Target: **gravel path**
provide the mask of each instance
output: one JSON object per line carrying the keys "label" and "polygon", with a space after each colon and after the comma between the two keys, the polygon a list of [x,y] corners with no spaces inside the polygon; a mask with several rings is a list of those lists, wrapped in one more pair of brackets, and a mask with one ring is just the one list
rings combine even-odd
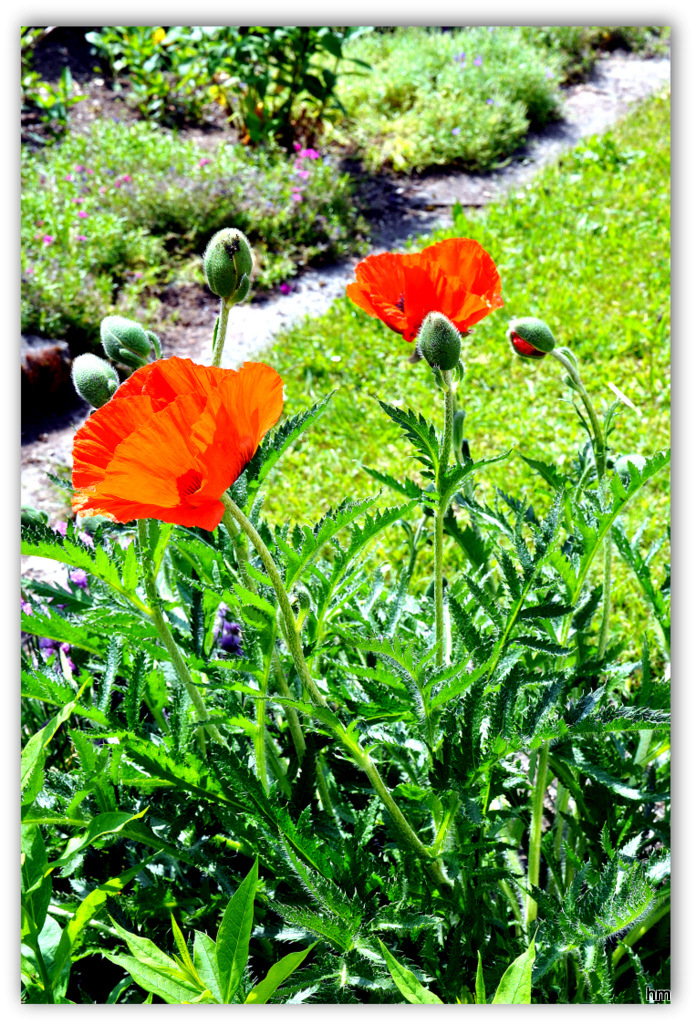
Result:
{"label": "gravel path", "polygon": [[[406,180],[395,190],[396,206],[390,205],[373,224],[373,252],[403,248],[409,238],[452,222],[451,207],[457,201],[463,206],[483,206],[532,178],[541,167],[588,136],[605,131],[636,102],[670,84],[670,62],[668,58],[644,60],[614,54],[599,61],[588,82],[570,87],[564,93],[563,119],[531,137],[507,167],[481,176],[442,170]],[[233,367],[269,347],[277,333],[307,316],[322,315],[354,276],[355,258],[322,270],[309,270],[299,275],[290,294],[273,296],[236,307],[231,318],[222,366]],[[66,502],[45,475],[45,470],[71,466],[72,436],[89,411],[85,408],[56,419],[40,433],[27,431],[22,440],[21,503],[34,505],[48,512],[52,521],[66,517]],[[205,305],[195,323],[163,332],[164,355],[187,355],[199,363],[210,362],[210,342],[217,310],[212,303],[209,309]],[[47,580],[54,564],[42,559],[23,559],[23,571]]]}

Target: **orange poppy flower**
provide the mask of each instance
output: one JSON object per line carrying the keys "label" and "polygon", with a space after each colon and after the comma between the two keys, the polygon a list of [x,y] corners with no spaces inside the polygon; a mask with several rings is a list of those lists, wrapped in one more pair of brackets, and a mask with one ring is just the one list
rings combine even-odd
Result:
{"label": "orange poppy flower", "polygon": [[275,370],[262,363],[245,363],[239,371],[196,365],[189,359],[173,357],[137,369],[106,404],[94,412],[75,436],[73,450],[73,510],[84,515],[103,515],[118,523],[140,518],[152,518],[185,526],[198,526],[212,531],[219,523],[225,510],[219,498],[238,477],[254,455],[263,436],[277,422],[283,407],[283,382]]}
{"label": "orange poppy flower", "polygon": [[368,257],[356,266],[357,281],[347,286],[347,295],[357,305],[372,316],[377,317],[408,341],[415,339],[424,318],[430,312],[439,312],[447,316],[462,334],[494,309],[503,306],[500,277],[491,256],[473,239],[453,238],[428,246],[421,253],[409,254],[385,253]]}

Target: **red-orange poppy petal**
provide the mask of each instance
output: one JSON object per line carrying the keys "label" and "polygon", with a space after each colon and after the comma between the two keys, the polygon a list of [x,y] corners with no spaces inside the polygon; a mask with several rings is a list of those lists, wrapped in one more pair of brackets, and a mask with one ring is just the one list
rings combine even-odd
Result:
{"label": "red-orange poppy petal", "polygon": [[138,369],[107,404],[93,414],[75,438],[73,480],[76,490],[72,505],[79,514],[102,514],[124,523],[136,518],[158,518],[162,521],[214,529],[225,511],[220,499],[251,459],[262,437],[279,418],[283,406],[282,379],[266,364],[245,364],[240,372],[202,366],[174,357]]}
{"label": "red-orange poppy petal", "polygon": [[134,395],[123,400],[114,398],[108,403],[108,413],[105,412],[106,406],[94,412],[75,435],[73,446],[73,486],[79,488],[90,486],[102,478],[119,444],[153,414],[153,406],[150,397],[142,395]]}
{"label": "red-orange poppy petal", "polygon": [[500,277],[491,256],[473,239],[449,239],[428,247],[419,253],[401,255],[388,253],[370,257],[356,266],[356,281],[347,287],[347,296],[371,315],[379,318],[409,341],[415,338],[427,313],[436,311],[448,316],[462,332],[502,304]]}

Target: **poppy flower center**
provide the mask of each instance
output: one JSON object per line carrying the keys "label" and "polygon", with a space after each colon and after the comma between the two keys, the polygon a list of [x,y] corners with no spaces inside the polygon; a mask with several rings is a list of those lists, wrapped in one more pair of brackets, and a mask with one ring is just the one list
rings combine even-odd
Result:
{"label": "poppy flower center", "polygon": [[395,305],[401,312],[404,312],[405,298],[404,292],[402,293],[399,298]]}

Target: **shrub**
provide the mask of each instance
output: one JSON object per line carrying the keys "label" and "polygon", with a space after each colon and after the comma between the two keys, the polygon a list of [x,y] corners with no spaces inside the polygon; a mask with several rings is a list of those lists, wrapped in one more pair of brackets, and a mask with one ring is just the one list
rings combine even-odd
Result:
{"label": "shrub", "polygon": [[422,169],[437,164],[458,163],[470,170],[489,169],[519,146],[530,127],[540,127],[557,114],[560,61],[553,55],[525,42],[518,28],[460,29],[449,32],[407,28],[388,33],[375,33],[356,40],[347,47],[347,53],[366,61],[373,69],[367,77],[347,79],[341,92],[348,119],[335,130],[334,137],[345,143],[354,143],[370,169],[390,165],[398,170]]}
{"label": "shrub", "polygon": [[178,260],[202,251],[209,238],[221,227],[234,226],[247,232],[258,249],[258,270],[254,283],[257,288],[267,288],[295,273],[298,265],[361,251],[364,225],[353,206],[349,179],[315,151],[298,151],[292,160],[275,150],[252,153],[242,147],[222,144],[211,153],[160,128],[140,123],[125,125],[103,121],[93,123],[86,135],[72,135],[56,148],[22,154],[22,329],[48,335],[95,334],[94,321],[114,310],[128,314],[173,273],[168,251],[175,248]]}

